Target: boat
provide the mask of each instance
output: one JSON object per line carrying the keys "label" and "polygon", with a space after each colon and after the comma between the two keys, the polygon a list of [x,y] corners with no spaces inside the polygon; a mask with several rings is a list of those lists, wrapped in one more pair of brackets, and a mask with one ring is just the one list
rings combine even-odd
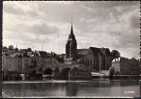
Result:
{"label": "boat", "polygon": [[94,77],[108,77],[109,75],[109,71],[107,70],[103,70],[99,72],[91,72],[91,76]]}
{"label": "boat", "polygon": [[106,75],[103,73],[95,72],[91,72],[91,76],[97,76],[102,77]]}

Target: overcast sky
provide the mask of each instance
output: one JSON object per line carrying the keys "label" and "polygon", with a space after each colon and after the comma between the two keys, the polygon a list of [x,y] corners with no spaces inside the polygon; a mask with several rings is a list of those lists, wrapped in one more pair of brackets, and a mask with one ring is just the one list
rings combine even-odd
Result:
{"label": "overcast sky", "polygon": [[16,47],[21,48],[30,48],[38,50],[44,50],[48,52],[53,51],[57,53],[65,53],[65,45],[67,41],[70,30],[71,23],[73,23],[74,31],[77,40],[78,48],[89,48],[90,46],[95,47],[101,47],[110,48],[110,50],[116,49],[120,52],[122,56],[130,58],[131,57],[139,57],[139,40],[140,40],[139,36],[140,30],[139,25],[140,1],[57,1],[37,1],[4,1],[3,6],[3,45],[7,46],[12,44]]}

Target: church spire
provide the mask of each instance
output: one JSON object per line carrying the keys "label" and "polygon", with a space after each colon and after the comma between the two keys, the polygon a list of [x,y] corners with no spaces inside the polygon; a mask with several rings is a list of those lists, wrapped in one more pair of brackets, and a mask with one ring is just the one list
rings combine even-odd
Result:
{"label": "church spire", "polygon": [[69,36],[69,40],[70,39],[76,40],[75,39],[73,28],[73,24],[71,24],[71,28]]}
{"label": "church spire", "polygon": [[77,44],[74,33],[72,32],[74,32],[73,29],[73,24],[71,24],[71,28],[70,32],[66,46],[66,57],[71,59],[72,61],[76,59],[77,45]]}
{"label": "church spire", "polygon": [[71,34],[73,34],[73,24],[71,24]]}

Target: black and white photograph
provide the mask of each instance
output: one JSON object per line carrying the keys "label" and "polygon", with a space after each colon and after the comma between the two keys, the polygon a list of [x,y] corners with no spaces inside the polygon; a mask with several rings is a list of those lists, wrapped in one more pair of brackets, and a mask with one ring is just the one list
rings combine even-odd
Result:
{"label": "black and white photograph", "polygon": [[141,65],[140,58],[141,50],[140,20],[140,1],[3,1],[2,16],[2,98],[71,98],[117,98],[121,97],[128,98],[141,98]]}

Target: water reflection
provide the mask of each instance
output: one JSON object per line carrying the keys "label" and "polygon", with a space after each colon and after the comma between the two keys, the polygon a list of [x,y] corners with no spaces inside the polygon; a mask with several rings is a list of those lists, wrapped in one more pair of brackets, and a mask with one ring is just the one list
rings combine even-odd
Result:
{"label": "water reflection", "polygon": [[72,83],[67,83],[66,86],[66,96],[77,96],[78,88],[79,88],[78,84]]}
{"label": "water reflection", "polygon": [[10,96],[46,96],[129,96],[136,97],[140,96],[140,90],[139,81],[133,80],[134,81],[130,80],[131,81],[127,80],[92,80],[94,81],[82,82],[77,82],[53,83],[32,83],[14,84],[4,84],[3,87],[4,92]]}

